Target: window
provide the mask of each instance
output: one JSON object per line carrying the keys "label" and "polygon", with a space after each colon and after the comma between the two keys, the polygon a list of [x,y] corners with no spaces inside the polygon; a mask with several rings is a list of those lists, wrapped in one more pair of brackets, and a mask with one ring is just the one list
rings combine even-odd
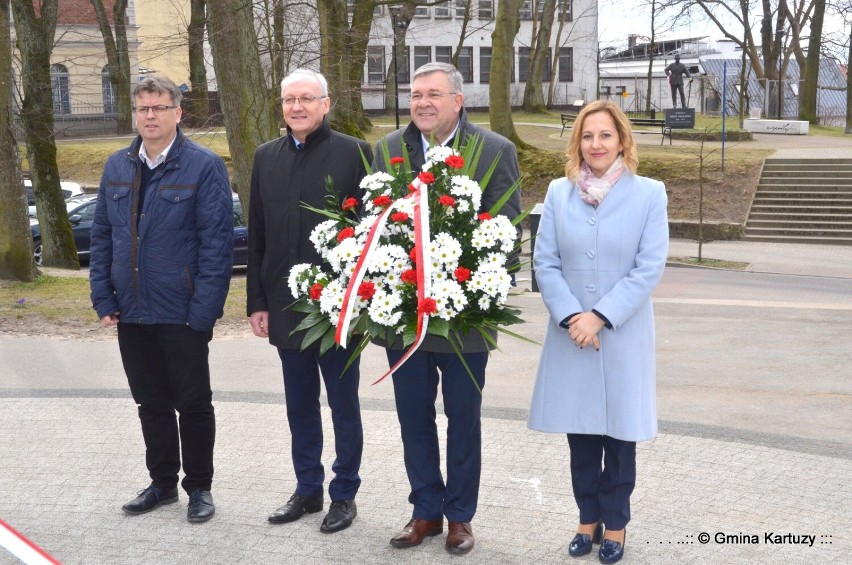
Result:
{"label": "window", "polygon": [[558,5],[558,15],[559,21],[568,22],[573,21],[573,0],[559,0]]}
{"label": "window", "polygon": [[368,80],[368,84],[381,84],[385,82],[385,46],[368,46],[367,60]]}
{"label": "window", "polygon": [[479,60],[480,84],[486,84],[490,82],[490,71],[492,51],[492,47],[480,47],[479,54]]}
{"label": "window", "polygon": [[431,46],[414,46],[414,68],[415,70],[427,63],[431,62]]}
{"label": "window", "polygon": [[115,96],[110,79],[108,66],[104,66],[102,70],[102,88],[103,110],[104,114],[111,114],[116,112],[116,105]]}
{"label": "window", "polygon": [[518,50],[518,78],[519,82],[526,82],[529,73],[530,53],[530,48],[526,47],[520,47]]}
{"label": "window", "polygon": [[562,47],[559,49],[558,66],[558,78],[559,82],[573,82],[573,47]]}
{"label": "window", "polygon": [[429,16],[429,8],[427,7],[415,7],[414,17],[421,18],[428,18]]}
{"label": "window", "polygon": [[436,19],[443,19],[450,18],[450,8],[445,4],[441,6],[434,6],[434,15]]}
{"label": "window", "polygon": [[69,82],[69,73],[66,67],[60,64],[53,64],[50,69],[53,108],[54,114],[71,114]]}
{"label": "window", "polygon": [[522,4],[519,10],[519,15],[521,20],[532,20],[532,9],[531,4],[532,4],[531,0],[525,0]]}
{"label": "window", "polygon": [[455,14],[457,18],[462,19],[467,16],[469,0],[455,0]]}
{"label": "window", "polygon": [[402,57],[398,62],[398,84],[406,84],[410,82],[410,60],[409,56],[410,52],[410,47],[406,46],[403,50]]}
{"label": "window", "polygon": [[451,63],[452,57],[452,47],[435,47],[435,62]]}
{"label": "window", "polygon": [[472,62],[473,54],[472,52],[473,48],[468,46],[469,47],[463,47],[458,51],[457,68],[462,75],[464,83],[473,83],[473,66]]}
{"label": "window", "polygon": [[480,0],[478,3],[478,15],[479,19],[486,19],[488,20],[493,19],[493,0]]}

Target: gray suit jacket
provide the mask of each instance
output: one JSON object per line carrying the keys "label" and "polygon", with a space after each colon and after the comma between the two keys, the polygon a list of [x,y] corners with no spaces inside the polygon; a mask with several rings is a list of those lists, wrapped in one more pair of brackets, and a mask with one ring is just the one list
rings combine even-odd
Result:
{"label": "gray suit jacket", "polygon": [[[489,210],[520,177],[516,148],[512,142],[500,135],[469,122],[462,108],[456,136],[462,135],[460,142],[463,146],[469,136],[475,135],[484,140],[482,152],[473,179],[480,182],[496,157],[500,156],[497,165],[482,195],[480,212]],[[407,127],[392,132],[379,141],[376,147],[373,168],[378,171],[385,171],[386,158],[385,148],[389,158],[403,156],[403,145],[414,170],[419,170],[425,162],[421,133],[412,121]],[[425,339],[419,350],[426,351],[448,353],[454,352],[451,346],[444,338],[429,335]],[[462,337],[463,352],[480,352],[490,349],[481,335],[472,333]],[[520,190],[516,190],[500,210],[501,214],[513,219],[521,213],[521,199]],[[403,346],[399,341],[391,347],[400,350]]]}

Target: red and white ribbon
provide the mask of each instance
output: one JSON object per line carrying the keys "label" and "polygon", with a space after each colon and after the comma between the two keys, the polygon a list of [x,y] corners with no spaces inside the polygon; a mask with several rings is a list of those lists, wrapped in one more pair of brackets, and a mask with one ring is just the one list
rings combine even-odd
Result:
{"label": "red and white ribbon", "polygon": [[427,333],[429,317],[423,313],[420,307],[424,299],[431,295],[431,263],[429,221],[429,211],[426,184],[416,177],[410,186],[412,193],[390,204],[379,216],[368,233],[364,247],[345,291],[335,337],[337,343],[342,347],[346,347],[349,327],[353,316],[355,301],[359,299],[358,290],[381,237],[385,230],[389,216],[401,201],[410,198],[414,200],[413,220],[415,240],[415,259],[417,286],[417,320],[415,341],[398,362],[372,384],[378,383],[395,372],[420,346]]}
{"label": "red and white ribbon", "polygon": [[49,564],[58,565],[59,562],[21,534],[4,521],[0,519],[0,546],[5,548],[22,562],[27,565],[45,565]]}

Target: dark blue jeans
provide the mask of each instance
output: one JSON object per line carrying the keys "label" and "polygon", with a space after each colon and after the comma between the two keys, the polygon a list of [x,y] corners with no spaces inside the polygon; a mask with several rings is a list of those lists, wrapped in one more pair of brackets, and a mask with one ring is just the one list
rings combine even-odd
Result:
{"label": "dark blue jeans", "polygon": [[329,485],[329,495],[332,500],[345,500],[354,499],[361,482],[359,474],[363,448],[363,433],[358,392],[360,377],[360,358],[356,358],[344,374],[343,369],[357,345],[356,341],[345,350],[334,348],[321,357],[316,349],[303,351],[278,348],[282,363],[287,414],[291,437],[291,453],[297,481],[296,494],[308,497],[322,496],[325,475],[321,460],[323,447],[323,433],[320,409],[320,377],[324,381],[334,429],[336,458],[331,469],[335,475]]}
{"label": "dark blue jeans", "polygon": [[601,435],[567,434],[570,451],[570,464],[574,496],[580,511],[580,523],[589,524],[602,520],[607,530],[622,530],[630,520],[630,496],[635,486],[636,472],[635,454],[636,443]]}
{"label": "dark blue jeans", "polygon": [[[445,515],[449,521],[470,522],[477,509],[481,467],[481,425],[480,418],[482,397],[456,353],[417,352],[393,374],[394,391],[404,450],[405,466],[411,488],[409,502],[414,505],[413,518],[436,520]],[[448,420],[446,454],[447,480],[445,485],[441,471],[435,404],[439,377],[442,389],[444,410]],[[484,387],[488,352],[464,354],[464,358],[480,387]],[[400,350],[386,350],[391,367],[401,358],[404,352]]]}
{"label": "dark blue jeans", "polygon": [[118,340],[123,363],[132,395],[137,406],[146,448],[146,462],[153,485],[166,491],[177,486],[182,459],[185,476],[181,486],[189,493],[196,489],[210,490],[213,476],[213,451],[215,439],[215,421],[208,361],[208,345],[212,337],[212,331],[195,331],[185,325],[150,325],[118,323]]}

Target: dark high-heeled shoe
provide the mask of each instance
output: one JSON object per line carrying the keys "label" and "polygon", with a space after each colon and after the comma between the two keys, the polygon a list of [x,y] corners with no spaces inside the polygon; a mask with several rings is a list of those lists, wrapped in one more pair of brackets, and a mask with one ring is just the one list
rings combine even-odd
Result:
{"label": "dark high-heeled shoe", "polygon": [[598,553],[599,561],[607,565],[615,563],[622,559],[624,552],[624,545],[626,542],[626,530],[625,528],[623,542],[621,543],[608,539],[603,540]]}
{"label": "dark high-heeled shoe", "polygon": [[568,548],[570,557],[578,557],[586,555],[591,552],[593,544],[600,544],[602,539],[603,531],[603,524],[599,521],[596,526],[593,535],[577,533],[570,543]]}

